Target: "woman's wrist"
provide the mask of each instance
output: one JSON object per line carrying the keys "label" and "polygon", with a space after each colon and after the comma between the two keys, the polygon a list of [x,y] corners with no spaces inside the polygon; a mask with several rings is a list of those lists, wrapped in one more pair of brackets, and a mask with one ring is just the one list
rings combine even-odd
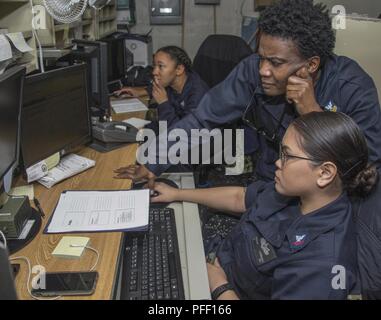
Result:
{"label": "woman's wrist", "polygon": [[176,189],[175,191],[174,189],[174,194],[173,201],[181,201],[185,200],[183,198],[183,191],[185,190],[180,189]]}
{"label": "woman's wrist", "polygon": [[229,292],[232,291],[234,294],[234,290],[232,286],[229,282],[225,282],[220,284],[213,289],[211,293],[211,296],[213,300],[222,299],[225,297],[230,296]]}

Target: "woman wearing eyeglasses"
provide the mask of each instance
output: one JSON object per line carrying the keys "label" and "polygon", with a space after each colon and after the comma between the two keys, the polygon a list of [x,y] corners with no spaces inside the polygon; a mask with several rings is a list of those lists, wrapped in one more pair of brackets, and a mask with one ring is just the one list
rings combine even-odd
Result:
{"label": "woman wearing eyeglasses", "polygon": [[207,265],[210,287],[213,299],[346,299],[348,295],[356,291],[359,284],[356,280],[357,269],[355,229],[348,195],[362,197],[372,190],[378,179],[377,169],[368,164],[368,148],[364,137],[359,128],[350,117],[341,113],[322,112],[313,112],[296,119],[287,130],[280,147],[280,157],[276,162],[275,182],[255,184],[246,189],[241,187],[226,187],[196,190],[178,190],[159,183],[154,186],[159,195],[151,201],[190,201],[242,215],[239,223],[225,239],[217,239],[213,245],[207,249],[208,261]]}

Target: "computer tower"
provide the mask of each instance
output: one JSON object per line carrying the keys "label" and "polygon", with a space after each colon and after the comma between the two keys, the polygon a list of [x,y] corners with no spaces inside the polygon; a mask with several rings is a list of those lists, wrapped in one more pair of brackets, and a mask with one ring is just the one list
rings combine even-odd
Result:
{"label": "computer tower", "polygon": [[126,50],[126,53],[130,52],[133,57],[133,66],[141,66],[145,67],[152,64],[153,51],[152,42],[152,38],[151,36],[132,34],[126,34],[123,36]]}

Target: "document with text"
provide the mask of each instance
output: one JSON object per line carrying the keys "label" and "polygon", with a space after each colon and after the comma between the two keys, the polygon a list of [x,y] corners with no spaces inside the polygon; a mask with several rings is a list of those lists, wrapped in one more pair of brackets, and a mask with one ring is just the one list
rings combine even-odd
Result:
{"label": "document with text", "polygon": [[147,229],[149,218],[149,189],[141,190],[103,191],[67,191],[62,193],[51,219],[44,233],[94,232],[127,231],[137,231]]}

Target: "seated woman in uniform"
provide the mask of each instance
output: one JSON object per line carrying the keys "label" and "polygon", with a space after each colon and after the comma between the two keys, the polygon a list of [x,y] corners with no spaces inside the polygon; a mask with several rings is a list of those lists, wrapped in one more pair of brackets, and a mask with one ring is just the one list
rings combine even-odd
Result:
{"label": "seated woman in uniform", "polygon": [[[196,72],[192,71],[192,61],[184,50],[175,46],[168,46],[160,49],[155,53],[154,58],[153,80],[152,85],[146,88],[142,87],[126,87],[114,93],[120,95],[127,95],[135,97],[139,97],[148,95],[154,98],[157,103],[158,121],[166,121],[168,127],[176,128],[176,123],[195,109],[204,95],[209,89],[207,85]],[[114,178],[127,178],[130,166],[118,168],[114,171],[117,175]],[[178,165],[172,167],[172,171],[187,171],[193,168],[189,165]],[[152,122],[144,128],[154,130],[156,136],[159,132],[159,122]]]}
{"label": "seated woman in uniform", "polygon": [[[117,95],[124,94],[135,97],[139,97],[148,95],[154,98],[158,105],[158,121],[167,121],[168,128],[195,109],[203,96],[209,89],[206,83],[192,69],[192,61],[184,50],[175,46],[168,46],[160,49],[155,53],[154,58],[153,80],[152,85],[146,88],[142,87],[126,87],[116,92]],[[158,129],[152,126],[147,126],[155,131]]]}
{"label": "seated woman in uniform", "polygon": [[349,196],[363,197],[369,194],[378,180],[378,174],[375,168],[368,164],[368,150],[364,136],[353,120],[345,114],[329,112],[314,112],[297,118],[287,130],[280,147],[280,158],[276,162],[277,168],[275,182],[259,184],[247,188],[235,187],[226,187],[195,190],[178,190],[159,183],[154,184],[159,196],[152,198],[152,202],[175,201],[188,201],[200,203],[216,209],[243,214],[238,224],[225,239],[218,239],[207,251],[209,285],[214,299],[346,299],[359,285],[356,281],[357,268],[355,227],[351,211]]}

